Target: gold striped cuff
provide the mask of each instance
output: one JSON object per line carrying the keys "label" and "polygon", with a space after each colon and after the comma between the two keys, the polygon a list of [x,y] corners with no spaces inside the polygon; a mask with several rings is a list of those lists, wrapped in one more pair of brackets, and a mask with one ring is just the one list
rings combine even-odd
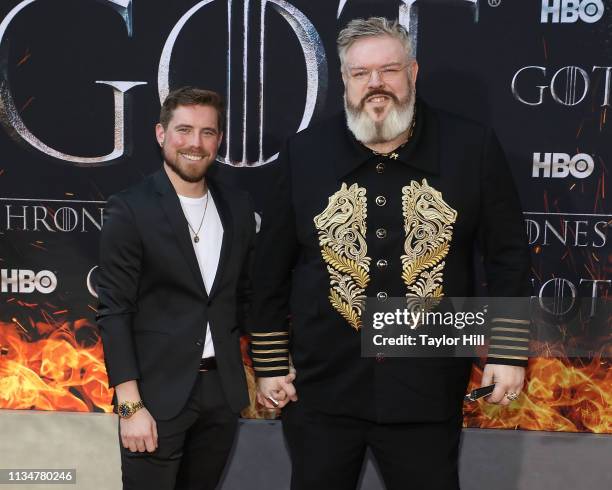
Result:
{"label": "gold striped cuff", "polygon": [[251,341],[252,346],[253,345],[273,345],[288,344],[289,340],[285,339],[286,340],[266,341]]}
{"label": "gold striped cuff", "polygon": [[287,371],[288,367],[286,366],[269,367],[265,367],[255,366],[254,364],[253,369],[256,371],[262,372],[277,371]]}
{"label": "gold striped cuff", "polygon": [[521,333],[525,333],[529,334],[530,333],[529,329],[516,328],[508,327],[492,327],[491,330],[494,331],[512,332]]}
{"label": "gold striped cuff", "polygon": [[277,357],[275,358],[252,358],[253,362],[262,363],[266,363],[283,361],[287,361],[290,359],[287,357]]}
{"label": "gold striped cuff", "polygon": [[520,342],[529,342],[529,339],[523,338],[514,337],[502,336],[492,336],[491,339],[500,340],[504,340]]}
{"label": "gold striped cuff", "polygon": [[511,359],[525,361],[529,360],[528,359],[528,357],[524,356],[516,356],[500,354],[494,354],[488,353],[488,357],[492,358]]}
{"label": "gold striped cuff", "polygon": [[493,344],[489,345],[490,350],[491,349],[500,349],[515,350],[528,351],[529,349],[528,347],[516,346],[512,346],[496,344]]}
{"label": "gold striped cuff", "polygon": [[288,349],[280,349],[256,350],[252,349],[250,353],[257,354],[271,354],[288,353]]}
{"label": "gold striped cuff", "polygon": [[289,367],[289,335],[287,331],[267,331],[265,332],[255,332],[251,333],[250,350],[253,368],[256,374],[259,373],[260,377],[282,375],[287,374]]}
{"label": "gold striped cuff", "polygon": [[518,319],[505,318],[501,317],[497,317],[492,319],[492,323],[507,323],[524,325],[528,325],[532,322],[528,321],[530,320]]}

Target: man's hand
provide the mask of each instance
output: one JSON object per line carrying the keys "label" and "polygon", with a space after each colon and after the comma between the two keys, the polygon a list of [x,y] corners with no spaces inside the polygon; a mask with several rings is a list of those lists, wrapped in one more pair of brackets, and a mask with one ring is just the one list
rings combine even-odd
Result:
{"label": "man's hand", "polygon": [[481,386],[486,386],[495,383],[495,388],[492,394],[486,398],[487,402],[495,404],[507,405],[512,401],[505,395],[514,393],[519,395],[523,387],[525,375],[525,368],[516,366],[492,364],[487,364],[484,368],[482,379]]}
{"label": "man's hand", "polygon": [[[291,401],[297,401],[298,399],[293,382],[295,378],[295,373],[293,372],[285,376],[258,378],[257,383],[258,387],[257,392],[257,401],[262,405],[269,409],[282,408],[287,405]],[[278,405],[274,404],[271,398],[278,402]]]}
{"label": "man's hand", "polygon": [[121,439],[123,446],[133,452],[153,452],[158,446],[158,438],[156,425],[155,421],[146,408],[142,408],[135,413],[128,419],[120,419],[120,429]]}

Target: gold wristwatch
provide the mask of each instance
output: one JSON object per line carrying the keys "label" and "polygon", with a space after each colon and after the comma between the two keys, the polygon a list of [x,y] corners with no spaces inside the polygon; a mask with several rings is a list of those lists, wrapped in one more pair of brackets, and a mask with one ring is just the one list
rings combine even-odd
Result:
{"label": "gold wristwatch", "polygon": [[136,401],[138,402],[124,401],[118,405],[118,414],[121,418],[126,419],[130,418],[132,415],[142,408],[144,408],[144,404],[142,400]]}

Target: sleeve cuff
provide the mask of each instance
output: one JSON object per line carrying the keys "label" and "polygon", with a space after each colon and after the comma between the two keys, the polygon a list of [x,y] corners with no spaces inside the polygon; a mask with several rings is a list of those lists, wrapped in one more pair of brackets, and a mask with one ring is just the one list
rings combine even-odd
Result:
{"label": "sleeve cuff", "polygon": [[528,357],[498,355],[494,354],[489,354],[486,360],[486,364],[495,364],[508,365],[520,367],[527,367],[528,363]]}
{"label": "sleeve cuff", "polygon": [[526,367],[530,350],[530,321],[525,319],[501,317],[496,317],[492,319],[491,324],[487,362],[491,364],[503,364]]}
{"label": "sleeve cuff", "polygon": [[277,331],[279,332],[251,333],[250,351],[254,372],[257,377],[267,377],[284,376],[289,374],[289,337],[288,332],[284,331]]}

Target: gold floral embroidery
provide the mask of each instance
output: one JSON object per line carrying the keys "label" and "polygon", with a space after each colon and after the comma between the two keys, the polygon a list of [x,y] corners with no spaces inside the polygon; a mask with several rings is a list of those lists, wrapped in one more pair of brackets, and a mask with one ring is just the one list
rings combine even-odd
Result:
{"label": "gold floral embroidery", "polygon": [[410,185],[402,188],[402,207],[404,218],[404,226],[406,237],[404,247],[405,254],[401,256],[403,272],[402,277],[408,289],[406,297],[429,298],[441,298],[443,294],[443,271],[445,263],[443,260],[447,255],[452,237],[453,227],[458,213],[443,200],[441,192],[429,186],[424,178],[421,185],[413,180]]}
{"label": "gold floral embroidery", "polygon": [[346,183],[342,183],[341,189],[331,196],[327,208],[314,218],[314,223],[318,233],[322,256],[330,275],[330,303],[354,329],[359,330],[362,324],[361,317],[365,304],[366,297],[364,293],[369,281],[369,267],[371,259],[367,256],[366,231],[367,206],[366,189],[354,184],[347,188]]}

